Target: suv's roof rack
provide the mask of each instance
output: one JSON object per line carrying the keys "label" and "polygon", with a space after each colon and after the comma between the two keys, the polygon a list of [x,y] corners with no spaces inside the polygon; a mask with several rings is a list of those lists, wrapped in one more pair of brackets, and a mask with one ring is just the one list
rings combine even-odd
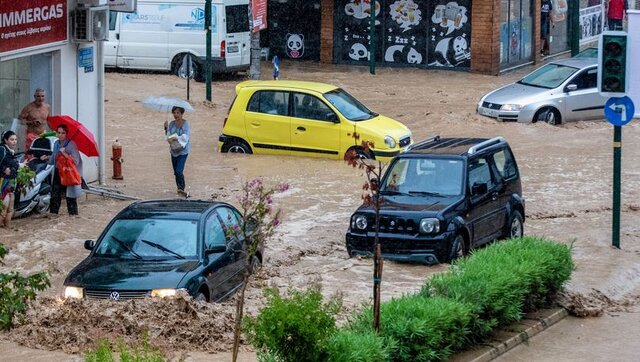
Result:
{"label": "suv's roof rack", "polygon": [[505,142],[506,142],[503,137],[495,137],[488,140],[484,141],[469,148],[468,153],[469,154],[473,154],[481,150],[500,143]]}
{"label": "suv's roof rack", "polygon": [[413,144],[407,147],[407,150],[411,150],[425,145],[430,143],[439,141],[441,136],[437,135],[436,136],[428,138],[425,139],[419,142]]}

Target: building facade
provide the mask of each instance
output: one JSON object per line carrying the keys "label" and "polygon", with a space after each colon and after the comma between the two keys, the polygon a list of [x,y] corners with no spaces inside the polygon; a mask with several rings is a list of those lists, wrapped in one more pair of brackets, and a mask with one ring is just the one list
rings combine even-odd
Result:
{"label": "building facade", "polygon": [[[39,88],[46,90],[46,102],[50,104],[52,115],[68,115],[84,124],[96,137],[102,152],[104,143],[103,102],[103,76],[100,46],[100,42],[88,41],[77,42],[73,40],[73,15],[78,6],[76,0],[44,0],[8,1],[2,0],[0,4],[0,130],[4,131],[12,128],[18,133],[19,147],[24,150],[24,127],[20,127],[17,119],[23,107],[32,101],[35,90]],[[100,165],[104,160],[97,158],[85,159],[83,163],[84,178],[89,182],[98,180]]]}
{"label": "building facade", "polygon": [[[540,17],[541,0],[375,0],[375,64],[382,66],[405,66],[438,69],[460,70],[488,74],[495,74],[526,64],[541,62]],[[319,60],[325,63],[368,65],[371,56],[369,48],[371,4],[370,0],[270,0],[268,15],[269,31],[261,35],[262,47],[270,47],[270,54],[293,60],[300,59]],[[549,38],[551,56],[570,51],[570,41],[572,36],[571,17],[579,14],[581,44],[585,44],[596,39],[605,27],[605,0],[551,0],[553,7],[551,14],[552,24]]]}

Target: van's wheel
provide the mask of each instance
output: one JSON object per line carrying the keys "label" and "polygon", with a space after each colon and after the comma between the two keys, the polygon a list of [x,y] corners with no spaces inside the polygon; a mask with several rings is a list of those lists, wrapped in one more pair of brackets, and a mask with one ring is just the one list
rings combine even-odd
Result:
{"label": "van's wheel", "polygon": [[514,210],[511,215],[507,228],[506,235],[504,235],[508,238],[521,238],[523,235],[523,218],[520,212],[516,210]]}
{"label": "van's wheel", "polygon": [[[205,80],[204,68],[203,64],[198,61],[194,55],[191,55],[193,62],[193,79],[198,82],[204,82]],[[181,63],[184,58],[186,54],[182,53],[175,56],[172,62],[172,73],[180,78],[180,69]]]}
{"label": "van's wheel", "polygon": [[464,237],[461,235],[457,235],[453,242],[452,241],[451,246],[450,253],[448,258],[448,262],[452,262],[459,258],[465,257],[467,253],[466,251],[466,247]]}
{"label": "van's wheel", "polygon": [[252,154],[252,151],[248,144],[242,140],[234,138],[232,138],[223,145],[223,152],[235,153]]}
{"label": "van's wheel", "polygon": [[561,125],[561,116],[558,110],[554,108],[548,107],[540,110],[535,114],[533,119],[533,123],[539,121],[547,123],[551,125]]}

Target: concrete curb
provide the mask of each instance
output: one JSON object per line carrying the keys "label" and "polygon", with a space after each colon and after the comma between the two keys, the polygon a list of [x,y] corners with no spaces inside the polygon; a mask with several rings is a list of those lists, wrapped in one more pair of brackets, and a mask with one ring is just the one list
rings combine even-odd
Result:
{"label": "concrete curb", "polygon": [[[494,359],[524,342],[558,322],[567,316],[568,312],[563,308],[559,308],[551,311],[547,314],[538,318],[534,316],[529,316],[520,324],[524,329],[515,328],[511,333],[517,333],[500,342],[491,342],[485,347],[478,351],[481,355],[475,355],[467,361],[474,362],[487,362]],[[526,323],[527,320],[534,323]]]}

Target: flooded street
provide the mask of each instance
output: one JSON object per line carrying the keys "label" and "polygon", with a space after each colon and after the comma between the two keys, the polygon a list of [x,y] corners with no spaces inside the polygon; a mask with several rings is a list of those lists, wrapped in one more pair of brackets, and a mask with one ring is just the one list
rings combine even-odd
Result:
{"label": "flooded street", "polygon": [[[563,125],[501,123],[475,114],[476,103],[483,93],[524,75],[530,68],[498,77],[455,72],[378,68],[376,76],[370,76],[367,68],[282,62],[280,78],[320,81],[342,87],[375,111],[405,123],[412,130],[415,141],[434,135],[487,137],[504,136],[510,144],[518,161],[526,205],[525,234],[543,236],[572,245],[576,269],[568,288],[571,292],[587,294],[596,289],[615,301],[627,301],[633,310],[640,295],[640,144],[640,123],[636,120],[623,128],[622,223],[620,251],[611,247],[611,188],[613,126],[603,121],[574,123]],[[349,258],[343,241],[350,215],[359,204],[364,175],[341,161],[310,158],[219,154],[216,142],[233,97],[235,84],[245,79],[237,77],[213,82],[213,104],[204,102],[204,84],[192,82],[191,95],[195,112],[184,114],[192,126],[191,149],[185,172],[188,190],[193,198],[222,200],[238,205],[234,196],[244,182],[259,176],[269,185],[287,181],[292,187],[275,200],[284,213],[278,236],[267,245],[263,270],[247,291],[247,311],[254,314],[263,303],[261,287],[302,288],[313,282],[320,282],[326,297],[339,292],[344,299],[343,319],[371,297],[372,260]],[[0,242],[11,248],[0,270],[14,269],[26,273],[50,271],[52,285],[43,295],[51,298],[39,302],[23,327],[0,335],[0,356],[16,348],[16,342],[39,350],[20,348],[20,359],[75,358],[62,352],[74,353],[110,329],[87,328],[99,319],[102,327],[106,321],[96,301],[65,308],[88,312],[68,319],[51,317],[64,315],[54,298],[63,294],[62,283],[67,273],[89,253],[82,247],[85,239],[95,239],[113,216],[129,203],[90,195],[79,201],[79,217],[36,215],[14,221],[13,228],[0,230]],[[161,125],[170,116],[145,109],[141,100],[152,94],[186,98],[186,81],[167,74],[106,73],[106,114],[107,150],[116,138],[123,144],[123,181],[111,180],[111,164],[107,157],[107,186],[142,199],[175,197],[175,187],[168,150]],[[430,275],[446,270],[447,265],[423,266],[385,262],[382,295],[384,300],[418,290]],[[215,341],[206,342],[196,339],[174,345],[187,349],[214,352],[229,351],[232,337],[219,331]],[[233,305],[229,303],[204,309],[215,327],[231,328]],[[617,333],[615,322],[604,327],[612,340]],[[39,318],[50,317],[58,324],[47,329]],[[269,63],[262,63],[263,80],[270,75]],[[159,310],[172,303],[148,303]],[[194,326],[185,326],[191,333],[198,333]],[[151,315],[147,326],[157,326]],[[113,312],[129,319],[134,315]],[[181,316],[165,316],[170,321]],[[49,332],[57,337],[45,338]]]}

